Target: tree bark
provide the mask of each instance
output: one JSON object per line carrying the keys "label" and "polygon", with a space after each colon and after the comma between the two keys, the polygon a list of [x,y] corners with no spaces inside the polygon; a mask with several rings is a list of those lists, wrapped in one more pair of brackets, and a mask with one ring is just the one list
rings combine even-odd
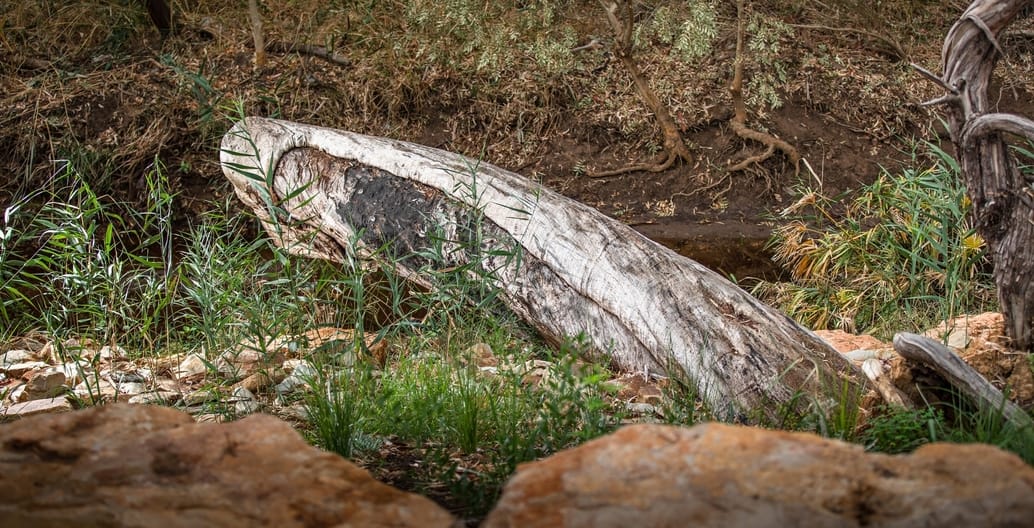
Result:
{"label": "tree bark", "polygon": [[[791,415],[854,404],[867,382],[857,369],[818,337],[708,269],[653,242],[623,224],[508,171],[454,154],[403,142],[270,119],[249,118],[235,126],[223,139],[221,158],[225,174],[242,200],[253,209],[276,240],[293,253],[340,262],[367,257],[377,248],[388,247],[402,274],[421,283],[421,270],[429,269],[428,253],[436,251],[452,260],[437,266],[471,262],[494,272],[506,304],[553,343],[584,332],[600,358],[626,370],[688,377],[712,410],[725,419],[774,423]],[[512,246],[519,249],[519,259],[507,261]],[[433,249],[444,241],[451,247]]]}
{"label": "tree bark", "polygon": [[997,37],[1030,2],[1026,0],[978,0],[973,2],[949,31],[942,51],[943,77],[933,79],[948,90],[948,95],[934,102],[946,104],[949,128],[960,162],[978,231],[985,240],[994,265],[994,275],[1007,335],[1016,349],[1034,352],[1034,205],[1034,186],[1027,182],[1010,155],[1003,134],[1015,134],[1034,140],[1034,122],[1021,117],[989,113],[988,88],[994,68],[1001,54]]}

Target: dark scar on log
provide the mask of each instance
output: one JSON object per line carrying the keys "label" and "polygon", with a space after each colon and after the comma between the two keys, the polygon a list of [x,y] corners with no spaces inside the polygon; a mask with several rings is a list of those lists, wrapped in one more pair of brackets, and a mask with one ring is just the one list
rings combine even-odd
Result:
{"label": "dark scar on log", "polygon": [[[485,247],[510,238],[500,227],[486,218],[479,218],[475,209],[445,195],[441,190],[356,161],[334,157],[315,149],[301,149],[308,170],[318,172],[316,180],[327,189],[342,189],[335,212],[340,219],[352,227],[366,247],[372,249],[383,248],[387,256],[415,269],[428,265],[436,266],[462,263],[476,257]],[[428,248],[445,247],[442,261],[433,262],[425,256]],[[289,154],[284,160],[298,163],[299,159]]]}

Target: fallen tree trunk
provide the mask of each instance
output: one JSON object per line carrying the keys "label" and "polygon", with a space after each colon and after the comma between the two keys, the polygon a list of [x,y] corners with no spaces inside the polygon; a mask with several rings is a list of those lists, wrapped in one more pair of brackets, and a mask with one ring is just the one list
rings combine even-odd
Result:
{"label": "fallen tree trunk", "polygon": [[[234,127],[222,140],[223,169],[241,199],[255,211],[273,237],[293,253],[340,262],[386,247],[404,275],[418,282],[432,252],[446,257],[452,265],[475,259],[484,270],[493,270],[507,305],[553,343],[584,332],[597,352],[624,370],[688,376],[711,409],[726,419],[777,421],[793,414],[853,403],[867,383],[856,368],[818,337],[708,269],[653,242],[623,224],[508,171],[455,154],[408,143],[270,119],[250,118]],[[511,262],[509,248],[517,246],[520,257]]]}

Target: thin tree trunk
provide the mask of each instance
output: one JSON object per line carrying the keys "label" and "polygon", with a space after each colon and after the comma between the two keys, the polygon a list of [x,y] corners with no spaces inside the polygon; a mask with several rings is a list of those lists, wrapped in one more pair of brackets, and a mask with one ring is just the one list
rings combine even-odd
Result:
{"label": "thin tree trunk", "polygon": [[[516,174],[459,155],[409,143],[269,119],[251,118],[238,124],[224,137],[221,156],[225,173],[241,199],[256,212],[272,235],[294,253],[341,262],[389,244],[402,274],[420,283],[422,270],[473,263],[484,270],[494,270],[506,304],[553,343],[584,332],[601,360],[626,370],[681,376],[691,379],[710,408],[724,418],[775,423],[787,416],[842,404],[851,408],[867,382],[857,369],[819,338],[710,270],[655,243],[626,226],[581,203],[565,198]],[[429,263],[428,253],[446,254],[447,262]],[[519,258],[511,262],[509,248],[519,249]]]}

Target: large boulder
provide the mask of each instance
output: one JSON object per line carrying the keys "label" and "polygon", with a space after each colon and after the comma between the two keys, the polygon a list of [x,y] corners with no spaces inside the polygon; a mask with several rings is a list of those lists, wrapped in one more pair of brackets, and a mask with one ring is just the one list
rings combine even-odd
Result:
{"label": "large boulder", "polygon": [[36,416],[0,426],[0,526],[224,527],[257,526],[297,527],[336,526],[450,526],[455,522],[451,515],[426,498],[403,492],[373,480],[367,472],[335,455],[311,447],[288,424],[267,415],[254,415],[230,424],[195,424],[189,415],[162,407],[118,404],[62,414]]}
{"label": "large boulder", "polygon": [[499,502],[482,527],[595,527],[664,526],[731,527],[846,527],[857,526],[912,527],[916,526],[1027,527],[1034,521],[1034,470],[1014,455],[986,445],[935,444],[924,446],[911,455],[893,456],[866,453],[861,447],[804,433],[791,433],[711,423],[686,429],[659,425],[635,425],[543,460],[522,465],[506,486]]}

